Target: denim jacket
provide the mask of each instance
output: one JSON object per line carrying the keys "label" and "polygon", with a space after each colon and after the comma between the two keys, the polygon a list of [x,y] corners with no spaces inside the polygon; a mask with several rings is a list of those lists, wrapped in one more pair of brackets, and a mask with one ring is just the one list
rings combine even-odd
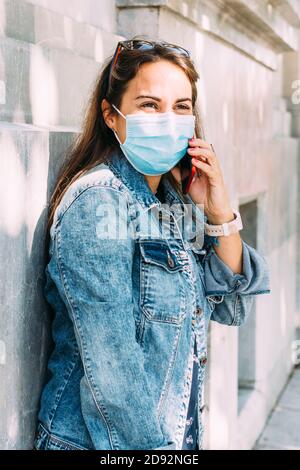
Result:
{"label": "denim jacket", "polygon": [[[56,209],[50,232],[49,261],[46,267],[45,297],[56,313],[51,327],[55,346],[48,360],[47,377],[41,395],[35,443],[36,449],[116,449],[181,449],[192,377],[194,339],[196,335],[199,364],[199,422],[198,447],[202,448],[203,425],[201,419],[202,388],[207,360],[207,335],[209,320],[232,326],[240,326],[249,316],[255,295],[270,292],[268,271],[265,258],[243,240],[243,274],[235,273],[218,257],[214,248],[217,239],[209,236],[191,238],[192,228],[197,223],[208,219],[187,194],[195,218],[182,229],[178,223],[183,211],[182,199],[167,179],[162,179],[165,201],[172,210],[156,211],[163,205],[149,187],[144,176],[129,163],[122,152],[113,152],[109,160],[95,166],[71,184]],[[166,219],[171,229],[167,237],[160,236]]]}

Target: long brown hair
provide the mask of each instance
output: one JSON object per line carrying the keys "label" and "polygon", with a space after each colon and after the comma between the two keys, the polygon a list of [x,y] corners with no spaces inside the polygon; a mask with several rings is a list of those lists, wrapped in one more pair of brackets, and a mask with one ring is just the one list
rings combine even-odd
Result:
{"label": "long brown hair", "polygon": [[[191,59],[166,48],[158,43],[150,50],[122,50],[112,74],[110,86],[108,90],[108,76],[113,55],[104,61],[100,75],[96,80],[84,114],[81,132],[67,150],[65,160],[59,172],[56,184],[50,201],[47,225],[47,232],[48,236],[53,220],[54,213],[68,187],[82,174],[94,166],[102,162],[111,155],[113,151],[119,148],[119,144],[113,132],[105,123],[102,112],[101,105],[103,99],[119,108],[121,103],[122,97],[128,86],[128,82],[135,77],[141,64],[163,60],[167,60],[181,68],[186,74],[191,83],[192,89],[192,103],[193,113],[196,117],[195,136],[202,137],[201,130],[202,128],[200,114],[196,104],[197,98],[197,92],[196,81],[200,78]],[[177,191],[183,197],[180,185],[169,170],[166,176]],[[145,39],[145,35],[137,35],[131,39]]]}

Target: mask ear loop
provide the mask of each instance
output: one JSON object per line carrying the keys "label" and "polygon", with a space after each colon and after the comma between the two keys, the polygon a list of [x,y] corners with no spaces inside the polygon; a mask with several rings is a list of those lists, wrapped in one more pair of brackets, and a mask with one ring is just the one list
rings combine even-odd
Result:
{"label": "mask ear loop", "polygon": [[126,118],[122,112],[113,104],[112,103],[112,108],[113,106],[115,110],[126,120]]}
{"label": "mask ear loop", "polygon": [[[113,104],[112,103],[112,107],[126,120],[126,118],[120,110]],[[117,134],[114,129],[112,129],[116,138],[118,141],[121,146],[122,144]]]}
{"label": "mask ear loop", "polygon": [[121,146],[121,142],[117,134],[114,129],[112,129],[116,138],[118,141]]}

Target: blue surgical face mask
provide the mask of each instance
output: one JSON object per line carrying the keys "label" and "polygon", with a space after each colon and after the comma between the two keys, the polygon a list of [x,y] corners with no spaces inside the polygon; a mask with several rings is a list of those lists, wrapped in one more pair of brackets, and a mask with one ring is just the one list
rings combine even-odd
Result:
{"label": "blue surgical face mask", "polygon": [[195,125],[195,115],[179,115],[172,112],[158,113],[149,113],[127,114],[126,118],[115,105],[112,105],[123,118],[126,119],[126,138],[123,145],[114,130],[113,131],[123,152],[129,161],[137,171],[147,175],[160,175],[167,172],[176,165],[185,154],[188,147],[188,140],[193,137]]}

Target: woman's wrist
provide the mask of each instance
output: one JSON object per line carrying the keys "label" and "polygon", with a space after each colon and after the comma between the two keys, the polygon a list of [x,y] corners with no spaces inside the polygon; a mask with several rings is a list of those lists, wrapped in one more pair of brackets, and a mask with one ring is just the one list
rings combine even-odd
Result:
{"label": "woman's wrist", "polygon": [[221,214],[213,214],[206,213],[207,219],[208,217],[207,223],[213,225],[221,225],[221,224],[233,221],[235,218],[235,216],[232,210],[231,209]]}

